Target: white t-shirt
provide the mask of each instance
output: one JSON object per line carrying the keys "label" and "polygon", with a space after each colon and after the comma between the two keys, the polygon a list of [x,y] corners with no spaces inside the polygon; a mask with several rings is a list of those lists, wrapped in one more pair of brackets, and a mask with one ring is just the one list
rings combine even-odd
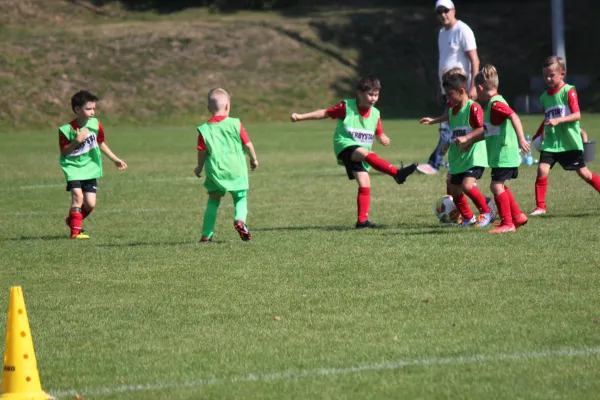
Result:
{"label": "white t-shirt", "polygon": [[477,48],[474,33],[468,25],[458,20],[454,26],[447,31],[443,26],[439,32],[438,40],[439,58],[438,72],[441,86],[441,77],[446,70],[456,67],[462,67],[469,76],[469,83],[471,79],[471,64],[466,54],[467,51],[475,50]]}

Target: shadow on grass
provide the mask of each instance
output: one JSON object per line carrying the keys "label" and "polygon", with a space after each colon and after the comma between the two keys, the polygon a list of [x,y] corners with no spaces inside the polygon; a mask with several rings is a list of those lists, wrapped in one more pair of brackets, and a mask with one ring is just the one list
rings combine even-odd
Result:
{"label": "shadow on grass", "polygon": [[[97,244],[96,247],[133,247],[154,246],[186,246],[199,245],[199,242],[193,241],[195,242],[160,242],[140,242],[120,243]],[[216,241],[212,243],[217,243]]]}
{"label": "shadow on grass", "polygon": [[535,219],[539,219],[541,220],[545,219],[566,218],[570,218],[593,217],[597,217],[598,214],[596,212],[588,211],[583,211],[581,212],[577,212],[562,214],[561,213],[555,214],[547,214],[539,216],[536,216]]}
{"label": "shadow on grass", "polygon": [[44,240],[62,240],[69,239],[67,235],[48,235],[44,236],[22,236],[10,238],[2,239],[2,241],[23,241]]}

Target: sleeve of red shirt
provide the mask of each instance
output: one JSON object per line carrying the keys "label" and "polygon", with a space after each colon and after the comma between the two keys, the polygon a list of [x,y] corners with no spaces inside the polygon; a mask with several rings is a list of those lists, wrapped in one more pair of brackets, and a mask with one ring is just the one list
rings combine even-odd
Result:
{"label": "sleeve of red shirt", "polygon": [[327,109],[327,115],[332,119],[345,119],[346,115],[346,107],[345,102],[341,101],[341,102]]}
{"label": "sleeve of red shirt", "polygon": [[203,138],[202,134],[198,133],[198,137],[197,148],[199,150],[203,150],[205,151],[207,149],[206,144]]}
{"label": "sleeve of red shirt", "polygon": [[538,129],[532,139],[532,140],[536,139],[536,138],[544,133],[545,125],[545,118],[541,123]]}
{"label": "sleeve of red shirt", "polygon": [[474,129],[483,127],[483,122],[484,116],[482,108],[478,103],[473,103],[470,110],[469,122],[472,128]]}
{"label": "sleeve of red shirt", "polygon": [[99,120],[98,122],[98,130],[97,141],[99,145],[105,141],[105,137],[103,127]]}
{"label": "sleeve of red shirt", "polygon": [[60,150],[62,150],[70,145],[70,141],[65,137],[63,133],[60,130],[58,131],[59,135],[59,146]]}
{"label": "sleeve of red shirt", "polygon": [[378,118],[378,120],[375,134],[378,136],[384,134],[382,127],[381,120],[381,118]]}
{"label": "sleeve of red shirt", "polygon": [[507,118],[515,112],[506,104],[499,101],[495,101],[491,106],[490,119],[491,124],[496,126],[502,124]]}
{"label": "sleeve of red shirt", "polygon": [[251,142],[250,138],[242,123],[240,121],[240,136],[241,140],[244,145],[250,142]]}
{"label": "sleeve of red shirt", "polygon": [[581,112],[580,111],[580,109],[578,101],[578,97],[576,92],[574,88],[571,88],[568,93],[568,102],[571,113]]}

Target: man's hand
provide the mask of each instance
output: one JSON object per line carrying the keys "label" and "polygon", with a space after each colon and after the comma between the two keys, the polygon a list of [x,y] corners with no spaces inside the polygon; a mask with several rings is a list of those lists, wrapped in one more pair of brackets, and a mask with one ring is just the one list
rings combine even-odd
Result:
{"label": "man's hand", "polygon": [[117,159],[113,161],[115,165],[118,169],[119,170],[124,170],[127,168],[127,164],[122,160],[121,159]]}
{"label": "man's hand", "polygon": [[89,132],[88,128],[82,128],[84,129],[77,128],[76,132],[77,134],[76,138],[75,139],[76,143],[80,144],[89,136]]}
{"label": "man's hand", "polygon": [[380,134],[382,135],[376,135],[376,140],[381,144],[384,146],[388,146],[390,142],[390,140],[388,136],[384,134]]}
{"label": "man's hand", "polygon": [[194,169],[194,174],[199,178],[201,177],[202,167],[198,166]]}
{"label": "man's hand", "polygon": [[250,166],[252,171],[253,171],[258,168],[258,166],[259,164],[257,159],[251,159],[250,162]]}

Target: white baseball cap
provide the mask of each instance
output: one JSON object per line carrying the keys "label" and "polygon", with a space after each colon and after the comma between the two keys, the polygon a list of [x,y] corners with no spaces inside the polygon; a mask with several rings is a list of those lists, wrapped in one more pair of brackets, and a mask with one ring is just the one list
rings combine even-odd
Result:
{"label": "white baseball cap", "polygon": [[435,9],[439,8],[440,7],[444,7],[448,9],[453,9],[455,8],[454,4],[452,0],[437,0],[435,5]]}

